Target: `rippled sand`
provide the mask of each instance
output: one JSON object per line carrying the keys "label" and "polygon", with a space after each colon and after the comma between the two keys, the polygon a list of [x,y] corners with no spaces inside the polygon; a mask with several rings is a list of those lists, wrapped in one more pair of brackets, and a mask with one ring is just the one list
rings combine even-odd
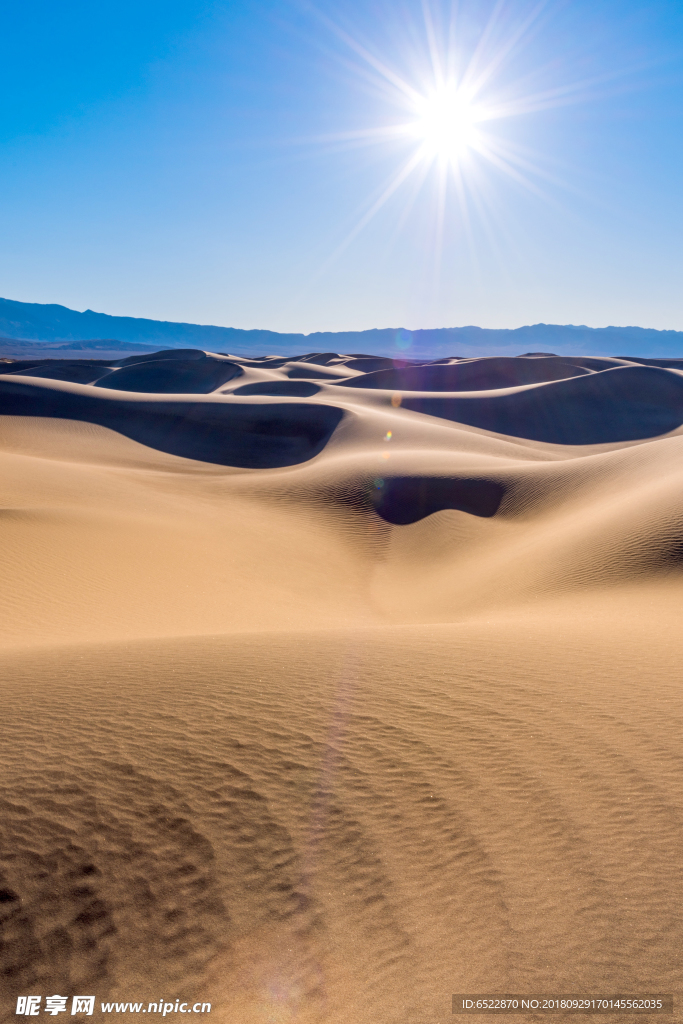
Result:
{"label": "rippled sand", "polygon": [[[681,992],[683,797],[680,603],[683,548],[683,377],[677,369],[613,361],[469,360],[416,369],[323,356],[267,361],[205,358],[168,359],[162,373],[130,363],[89,378],[82,362],[56,379],[27,365],[0,377],[1,668],[3,707],[0,872],[2,1013],[13,1020],[17,994],[95,994],[99,1001],[204,1000],[217,1021],[404,1024],[450,1021],[452,992]],[[128,387],[112,386],[125,369]]]}

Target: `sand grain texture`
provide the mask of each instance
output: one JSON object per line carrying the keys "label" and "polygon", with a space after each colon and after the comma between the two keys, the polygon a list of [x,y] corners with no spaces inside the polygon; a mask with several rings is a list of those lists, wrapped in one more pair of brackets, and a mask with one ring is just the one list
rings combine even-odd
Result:
{"label": "sand grain texture", "polygon": [[375,357],[329,353],[255,359],[188,351],[97,363],[84,360],[9,363],[0,378],[2,788],[0,792],[0,1010],[9,1021],[19,994],[95,994],[100,1001],[210,1000],[217,1021],[404,1024],[450,1021],[452,992],[672,992],[681,997],[683,785],[680,600],[683,551],[683,381],[678,369],[621,361],[541,356],[399,365]]}

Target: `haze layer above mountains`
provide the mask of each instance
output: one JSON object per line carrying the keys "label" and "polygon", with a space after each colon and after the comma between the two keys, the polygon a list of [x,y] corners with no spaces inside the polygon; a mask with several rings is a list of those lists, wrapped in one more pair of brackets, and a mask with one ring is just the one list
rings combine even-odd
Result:
{"label": "haze layer above mountains", "polygon": [[487,329],[474,326],[411,331],[401,328],[340,332],[319,332],[307,335],[171,322],[129,317],[112,316],[90,310],[79,312],[57,304],[24,303],[0,298],[0,344],[4,355],[19,355],[38,342],[61,350],[116,351],[185,347],[237,352],[248,356],[265,352],[283,354],[316,350],[351,351],[429,359],[451,356],[515,355],[541,351],[563,354],[675,357],[683,355],[683,332],[631,327],[592,328],[584,326],[536,324],[515,329]]}

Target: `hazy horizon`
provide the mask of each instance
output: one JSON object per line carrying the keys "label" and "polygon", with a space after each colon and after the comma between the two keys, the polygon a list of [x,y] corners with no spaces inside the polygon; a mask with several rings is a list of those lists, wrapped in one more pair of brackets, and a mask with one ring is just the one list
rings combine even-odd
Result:
{"label": "hazy horizon", "polygon": [[413,333],[420,331],[457,330],[471,328],[486,330],[518,330],[529,327],[545,326],[552,327],[562,327],[593,330],[618,329],[635,329],[678,332],[676,328],[655,328],[645,324],[602,324],[574,323],[558,324],[539,321],[535,323],[528,322],[491,328],[473,323],[447,324],[426,328],[418,325],[392,324],[375,325],[359,328],[351,328],[339,327],[332,330],[318,329],[307,331],[287,331],[257,326],[236,328],[232,323],[218,324],[203,322],[168,320],[158,317],[150,317],[119,313],[113,314],[104,310],[95,310],[89,307],[82,309],[74,309],[60,302],[49,302],[9,299],[5,296],[0,296],[0,302],[17,302],[23,305],[56,306],[66,309],[71,312],[130,319],[148,319],[157,322],[188,324],[194,326],[213,326],[244,331],[260,331],[285,334],[300,334],[307,336],[314,334],[343,333],[364,333],[372,331],[393,330],[406,330]]}
{"label": "hazy horizon", "polygon": [[267,352],[290,353],[302,349],[373,353],[398,359],[428,360],[449,357],[512,356],[539,352],[572,355],[616,356],[677,359],[683,355],[683,332],[661,331],[634,326],[595,328],[579,325],[534,324],[512,329],[488,329],[473,325],[445,328],[412,330],[390,327],[360,331],[282,333],[256,329],[247,331],[232,327],[111,316],[90,310],[79,312],[60,305],[25,304],[0,297],[0,339],[3,355],[14,355],[39,346],[82,350],[91,341],[90,350],[127,348],[133,343],[146,348],[194,348],[207,351],[262,355]]}

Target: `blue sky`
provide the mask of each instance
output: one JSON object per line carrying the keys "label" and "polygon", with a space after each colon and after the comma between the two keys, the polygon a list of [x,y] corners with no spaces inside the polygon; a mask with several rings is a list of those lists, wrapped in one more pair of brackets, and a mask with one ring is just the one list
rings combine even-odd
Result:
{"label": "blue sky", "polygon": [[[403,0],[338,2],[121,0],[115,5],[27,0],[3,11],[3,59],[0,68],[0,295],[24,301],[52,302],[114,314],[285,331],[348,330],[382,327],[516,326],[539,322],[683,329],[683,5],[680,1],[566,0],[562,2]],[[466,107],[456,144],[433,119],[445,95]]]}

